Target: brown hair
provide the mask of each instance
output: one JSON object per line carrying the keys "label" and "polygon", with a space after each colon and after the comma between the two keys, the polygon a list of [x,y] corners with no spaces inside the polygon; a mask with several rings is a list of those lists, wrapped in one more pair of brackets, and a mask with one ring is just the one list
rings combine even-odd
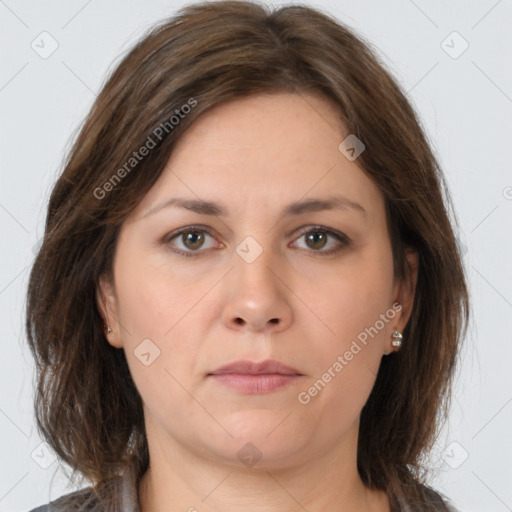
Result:
{"label": "brown hair", "polygon": [[[387,491],[393,506],[413,510],[445,510],[445,506],[423,483],[428,472],[421,462],[422,455],[431,448],[447,415],[458,349],[467,328],[469,307],[464,271],[452,225],[455,219],[442,173],[415,112],[404,93],[369,44],[327,14],[307,6],[292,5],[271,9],[248,1],[221,1],[190,4],[151,29],[122,59],[104,85],[76,139],[50,197],[43,240],[32,269],[28,286],[26,313],[28,343],[36,361],[37,377],[35,412],[39,432],[64,463],[93,483],[97,496],[135,459],[139,477],[147,469],[149,461],[141,398],[131,378],[123,350],[115,349],[106,340],[95,294],[102,272],[112,278],[113,253],[121,223],[160,176],[178,138],[202,113],[224,102],[257,93],[314,91],[338,104],[341,121],[367,146],[357,162],[384,194],[396,277],[406,277],[405,250],[409,245],[419,252],[419,267],[413,311],[404,333],[405,344],[399,352],[383,358],[373,391],[361,413],[357,468],[365,485]],[[133,153],[143,146],[150,147],[145,157],[134,160]]]}

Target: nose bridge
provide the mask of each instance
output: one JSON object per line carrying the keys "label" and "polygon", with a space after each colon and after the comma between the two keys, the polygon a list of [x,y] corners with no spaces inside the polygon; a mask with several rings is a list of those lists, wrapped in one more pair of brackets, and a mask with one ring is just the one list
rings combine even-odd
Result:
{"label": "nose bridge", "polygon": [[231,326],[251,328],[255,330],[268,329],[270,324],[274,329],[286,326],[291,319],[291,311],[286,289],[281,280],[285,281],[284,276],[280,277],[283,267],[278,253],[274,250],[271,238],[268,234],[262,235],[248,236],[240,242],[236,248],[233,272],[230,272],[229,290],[224,309],[224,320]]}
{"label": "nose bridge", "polygon": [[278,261],[278,254],[275,253],[271,240],[271,236],[267,234],[254,236],[250,235],[243,239],[236,248],[235,268],[236,280],[242,286],[247,286],[249,289],[245,292],[252,290],[259,292],[263,290],[268,291],[272,288],[275,293],[276,284],[275,269],[281,266]]}

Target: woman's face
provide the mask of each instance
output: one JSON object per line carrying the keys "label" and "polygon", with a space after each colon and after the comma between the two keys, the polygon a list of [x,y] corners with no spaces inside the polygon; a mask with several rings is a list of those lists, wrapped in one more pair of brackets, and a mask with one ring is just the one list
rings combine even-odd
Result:
{"label": "woman's face", "polygon": [[[305,460],[356,441],[359,414],[373,386],[382,356],[392,351],[391,336],[395,327],[404,328],[412,299],[406,287],[394,282],[392,254],[386,221],[384,199],[376,185],[338,147],[347,136],[334,105],[317,95],[283,93],[253,96],[222,105],[201,116],[179,140],[163,174],[123,224],[117,244],[114,265],[114,289],[102,278],[98,299],[107,303],[107,322],[114,331],[106,337],[112,345],[124,349],[133,379],[143,400],[148,440],[162,447],[177,448],[204,458],[236,464],[252,464],[260,457],[259,465],[283,466]],[[224,365],[243,360],[257,363],[271,359],[295,369],[296,376],[264,375],[211,374]]]}

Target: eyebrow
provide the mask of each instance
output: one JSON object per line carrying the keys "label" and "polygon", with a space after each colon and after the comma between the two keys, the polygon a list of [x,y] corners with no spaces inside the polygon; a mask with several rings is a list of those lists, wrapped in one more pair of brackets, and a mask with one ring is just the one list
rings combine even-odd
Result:
{"label": "eyebrow", "polygon": [[[282,211],[282,216],[292,215],[296,215],[327,210],[351,210],[366,215],[366,210],[362,205],[343,196],[338,195],[322,199],[320,198],[313,198],[301,201],[294,202],[286,206]],[[140,220],[147,217],[165,208],[174,207],[180,207],[194,212],[200,214],[224,217],[228,217],[229,213],[228,208],[219,202],[197,199],[175,198],[171,198],[153,207],[144,213]]]}

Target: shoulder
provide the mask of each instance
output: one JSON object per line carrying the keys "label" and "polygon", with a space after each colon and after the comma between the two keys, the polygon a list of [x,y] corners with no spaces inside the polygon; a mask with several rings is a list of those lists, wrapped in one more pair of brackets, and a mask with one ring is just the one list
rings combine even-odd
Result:
{"label": "shoulder", "polygon": [[420,486],[425,497],[428,498],[429,503],[434,506],[436,510],[444,510],[450,512],[460,512],[453,504],[447,496],[431,487],[422,483]]}
{"label": "shoulder", "polygon": [[138,482],[137,471],[132,460],[125,469],[123,474],[113,479],[105,481],[95,487],[88,487],[66,494],[51,502],[37,507],[28,512],[111,512],[115,511],[132,512],[140,512],[138,500]]}
{"label": "shoulder", "polygon": [[455,508],[455,507],[449,498],[448,499],[445,495],[438,493],[436,493],[440,500],[446,508],[447,512],[460,512],[459,509]]}
{"label": "shoulder", "polygon": [[87,487],[87,488],[72,492],[64,495],[46,504],[41,505],[29,511],[30,512],[103,512],[97,499],[92,491],[92,487]]}

